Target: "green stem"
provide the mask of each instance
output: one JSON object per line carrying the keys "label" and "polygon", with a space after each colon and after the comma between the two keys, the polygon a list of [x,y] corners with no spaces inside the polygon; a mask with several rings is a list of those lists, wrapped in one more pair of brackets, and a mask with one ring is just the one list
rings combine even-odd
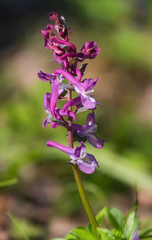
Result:
{"label": "green stem", "polygon": [[[78,189],[80,196],[86,212],[88,216],[90,223],[91,223],[95,233],[97,234],[97,226],[98,228],[97,222],[93,213],[90,205],[87,198],[82,181],[80,175],[78,165],[76,164],[77,165],[72,165],[72,170],[73,168],[74,175]],[[72,119],[70,116],[68,119],[68,139],[69,147],[73,148],[73,144],[72,129]],[[71,98],[71,94],[73,93],[69,92],[69,99],[67,100],[71,100],[72,96]],[[72,107],[71,106],[69,110],[72,111]]]}
{"label": "green stem", "polygon": [[74,165],[72,166],[75,178],[79,192],[80,196],[86,212],[95,232],[96,234],[97,232],[97,226],[98,228],[97,222],[93,213],[90,205],[87,198],[84,188],[80,175],[78,167],[78,165]]}

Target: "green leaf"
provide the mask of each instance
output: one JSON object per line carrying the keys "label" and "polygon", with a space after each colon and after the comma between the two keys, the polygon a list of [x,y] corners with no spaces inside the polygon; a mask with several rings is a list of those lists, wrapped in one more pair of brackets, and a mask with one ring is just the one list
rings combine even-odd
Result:
{"label": "green leaf", "polygon": [[91,233],[85,228],[83,227],[78,227],[80,228],[76,228],[71,231],[72,234],[78,238],[76,239],[83,240],[89,240],[87,239],[92,240],[96,240],[96,236],[95,236]]}
{"label": "green leaf", "polygon": [[[144,171],[142,170],[144,169],[139,170],[132,166],[128,158],[127,157],[123,157],[113,152],[110,149],[106,148],[108,149],[103,149],[102,154],[103,163],[102,168],[99,168],[98,171],[101,171],[114,178],[126,184],[134,187],[136,183],[140,188],[142,188],[146,189],[148,192],[152,192],[152,186],[151,188],[152,182],[152,177],[148,172]],[[92,152],[92,154],[96,156],[96,159],[100,159],[100,152],[98,152],[93,149]],[[117,165],[116,163],[117,161]]]}
{"label": "green leaf", "polygon": [[0,183],[0,187],[5,187],[13,185],[17,183],[18,182],[17,178],[15,178],[5,181],[1,181]]}
{"label": "green leaf", "polygon": [[70,233],[66,235],[65,239],[68,240],[77,240],[78,238],[71,233]]}
{"label": "green leaf", "polygon": [[105,216],[107,212],[107,208],[105,206],[104,208],[100,210],[96,216],[96,218],[98,225],[101,225],[102,222],[104,217]]}
{"label": "green leaf", "polygon": [[144,238],[141,239],[143,240],[152,240],[152,235],[151,235],[149,236],[148,236]]}
{"label": "green leaf", "polygon": [[52,238],[54,239],[49,239],[52,240],[65,240],[65,238]]}
{"label": "green leaf", "polygon": [[101,240],[108,240],[108,236],[107,235],[101,228],[97,228],[97,232],[99,233],[99,236]]}
{"label": "green leaf", "polygon": [[20,226],[19,224],[13,216],[9,213],[8,214],[8,215],[11,220],[20,234],[24,240],[30,240],[25,234],[23,230]]}
{"label": "green leaf", "polygon": [[139,238],[149,237],[147,236],[151,231],[152,233],[152,228],[145,230],[139,233]]}
{"label": "green leaf", "polygon": [[127,238],[127,239],[131,239],[135,231],[139,229],[139,220],[137,215],[135,211],[133,213],[132,211],[128,217],[127,223],[124,228],[124,233]]}
{"label": "green leaf", "polygon": [[114,227],[118,229],[119,229],[120,226],[122,222],[123,216],[122,212],[118,209],[116,208],[110,208],[112,209],[107,209],[107,213],[106,216],[109,221],[112,225]]}

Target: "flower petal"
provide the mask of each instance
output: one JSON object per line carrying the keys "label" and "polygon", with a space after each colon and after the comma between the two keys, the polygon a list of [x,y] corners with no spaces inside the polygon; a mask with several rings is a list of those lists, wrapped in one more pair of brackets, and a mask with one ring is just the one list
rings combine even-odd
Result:
{"label": "flower petal", "polygon": [[48,92],[44,95],[43,100],[44,109],[47,111],[50,109],[50,103],[51,97],[51,93]]}
{"label": "flower petal", "polygon": [[80,104],[81,102],[81,101],[80,97],[77,97],[69,101],[64,105],[63,110],[64,111],[68,109],[68,107],[72,106],[76,106]]}
{"label": "flower petal", "polygon": [[95,115],[93,110],[92,113],[90,113],[87,115],[86,124],[90,126],[95,124]]}
{"label": "flower petal", "polygon": [[81,171],[87,174],[92,174],[94,171],[96,166],[99,167],[97,162],[93,155],[89,154],[87,154],[85,158],[86,159],[76,161],[78,162],[78,165]]}
{"label": "flower petal", "polygon": [[50,110],[53,115],[54,116],[56,117],[55,109],[56,109],[57,102],[59,95],[59,90],[60,84],[58,80],[57,79],[55,80],[51,83],[52,89],[51,99],[50,104]]}
{"label": "flower petal", "polygon": [[79,90],[79,92],[83,91],[83,86],[82,82],[79,81],[81,80],[79,80],[73,76],[73,75],[66,71],[62,69],[56,69],[54,72],[55,75],[61,74],[62,75],[66,78],[67,78],[70,83],[74,85],[73,86],[77,87]]}
{"label": "flower petal", "polygon": [[87,137],[88,142],[92,145],[98,149],[99,149],[103,148],[104,144],[105,141],[99,138],[94,134],[92,133],[93,134],[89,134]]}
{"label": "flower petal", "polygon": [[90,41],[86,42],[83,46],[81,50],[82,53],[84,54],[85,58],[94,59],[97,55],[98,54],[100,53],[100,49],[101,48],[97,47],[97,43],[93,41]]}
{"label": "flower petal", "polygon": [[57,77],[52,74],[45,73],[42,71],[41,70],[38,74],[38,77],[43,81],[50,81],[51,82],[56,79],[56,78]]}
{"label": "flower petal", "polygon": [[90,109],[95,109],[96,107],[97,102],[92,96],[92,99],[82,95],[80,95],[82,104],[85,108]]}

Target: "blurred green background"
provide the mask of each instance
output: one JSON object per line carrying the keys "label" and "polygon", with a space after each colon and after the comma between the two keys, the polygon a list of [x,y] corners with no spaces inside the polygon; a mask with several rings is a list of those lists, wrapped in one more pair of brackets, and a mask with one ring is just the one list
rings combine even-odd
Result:
{"label": "blurred green background", "polygon": [[[96,109],[97,136],[108,141],[103,150],[94,149],[88,143],[87,148],[89,153],[93,152],[99,162],[100,168],[91,176],[82,174],[89,197],[95,213],[105,205],[119,207],[124,212],[135,203],[135,188],[138,188],[139,206],[139,214],[144,223],[152,223],[152,102],[152,0],[93,0],[80,0],[74,1],[66,0],[58,1],[38,0],[31,1],[1,0],[0,5],[0,25],[1,29],[0,48],[1,53],[0,66],[0,182],[18,177],[19,183],[12,187],[2,188],[0,200],[0,213],[4,212],[4,216],[0,221],[3,231],[9,231],[14,236],[14,231],[12,230],[5,215],[6,211],[10,211],[16,216],[23,220],[23,226],[34,239],[49,234],[56,236],[62,235],[71,226],[67,219],[71,217],[70,224],[73,220],[73,226],[87,222],[76,188],[71,169],[66,156],[54,149],[48,149],[45,144],[46,141],[51,140],[57,141],[63,144],[67,144],[65,128],[52,129],[48,125],[44,130],[42,125],[46,115],[43,109],[43,95],[50,90],[49,84],[41,82],[37,76],[37,72],[42,71],[52,73],[58,66],[52,60],[52,52],[44,48],[43,37],[40,30],[50,23],[48,15],[50,11],[55,11],[64,16],[72,30],[70,41],[74,43],[79,50],[86,41],[96,41],[101,48],[101,54],[93,60],[87,60],[89,64],[86,71],[86,76],[94,79],[98,76],[99,80],[95,90],[96,99],[102,104]],[[40,225],[44,224],[45,228],[37,230],[37,223]],[[67,224],[63,228],[63,221],[57,216],[62,216]],[[81,122],[85,124],[84,117],[80,115]],[[22,209],[27,207],[27,215]],[[32,211],[33,215],[29,216]]]}

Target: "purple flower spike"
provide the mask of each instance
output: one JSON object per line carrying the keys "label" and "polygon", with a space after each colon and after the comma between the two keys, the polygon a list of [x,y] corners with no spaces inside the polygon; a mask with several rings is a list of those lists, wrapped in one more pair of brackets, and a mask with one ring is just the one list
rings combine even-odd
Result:
{"label": "purple flower spike", "polygon": [[81,50],[81,53],[83,53],[85,57],[85,58],[94,59],[97,55],[98,54],[100,53],[100,49],[101,48],[97,47],[97,43],[92,41],[89,41],[85,43]]}
{"label": "purple flower spike", "polygon": [[[95,147],[99,149],[103,147],[105,141],[98,138],[95,134],[97,127],[95,124],[94,112],[88,114],[85,125],[79,125],[74,123],[77,119],[76,114],[81,113],[88,110],[88,109],[95,110],[98,103],[93,96],[95,86],[97,82],[98,78],[94,80],[90,78],[82,80],[82,76],[84,75],[87,63],[83,64],[79,68],[78,63],[82,62],[86,59],[93,59],[100,53],[100,49],[95,41],[87,41],[78,53],[76,47],[73,43],[69,42],[69,34],[72,31],[67,26],[65,19],[62,15],[61,18],[56,12],[52,12],[49,14],[50,20],[54,22],[46,26],[46,28],[41,30],[41,32],[44,38],[44,47],[53,51],[53,58],[56,63],[60,64],[60,69],[56,69],[53,74],[45,73],[41,70],[38,74],[38,77],[43,81],[51,83],[52,93],[47,92],[44,96],[44,108],[48,115],[44,121],[43,126],[44,128],[48,123],[53,128],[57,128],[58,126],[62,126],[68,130],[68,141],[70,146],[75,141],[81,142],[81,145],[74,149],[52,141],[47,142],[47,147],[54,147],[67,154],[70,158],[70,163],[78,165],[79,169],[85,173],[89,174],[93,173],[98,164],[94,156],[86,152],[86,148],[83,142],[87,141]],[[67,101],[62,105],[62,109],[57,108],[58,102],[62,101]],[[71,99],[73,95],[75,99]],[[132,239],[136,240],[140,239]]]}
{"label": "purple flower spike", "polygon": [[47,144],[48,147],[54,147],[64,152],[69,155],[71,160],[70,163],[74,164],[78,164],[79,167],[81,171],[87,174],[90,174],[94,172],[96,166],[99,167],[97,162],[94,156],[86,152],[86,148],[82,141],[80,146],[75,149],[68,147],[65,146],[58,143],[52,142],[54,141],[48,141]]}

